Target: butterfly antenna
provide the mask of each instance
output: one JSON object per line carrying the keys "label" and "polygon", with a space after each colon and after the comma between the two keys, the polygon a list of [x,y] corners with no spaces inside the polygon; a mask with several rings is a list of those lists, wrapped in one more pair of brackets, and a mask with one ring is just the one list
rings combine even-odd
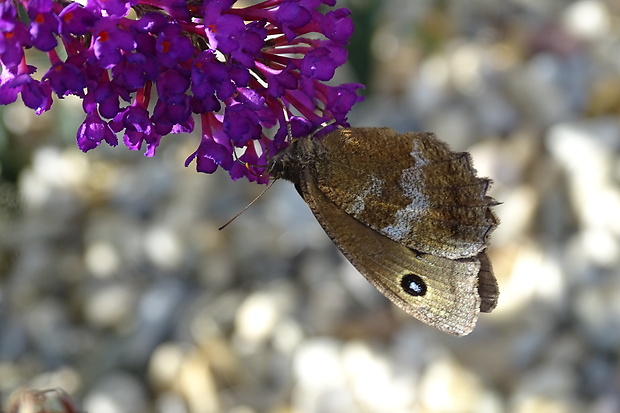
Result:
{"label": "butterfly antenna", "polygon": [[268,165],[251,164],[247,162],[242,161],[238,158],[234,152],[233,151],[233,155],[234,157],[236,162],[242,165],[247,169],[250,174],[256,177],[261,178],[265,177],[267,174],[266,172],[261,174],[254,173],[251,169],[251,167],[266,168],[267,168]]}
{"label": "butterfly antenna", "polygon": [[[264,190],[247,205],[243,209],[227,222],[217,229],[221,231],[247,210],[251,206],[271,188],[277,179],[271,182]],[[287,127],[287,133],[289,138],[292,139],[292,130],[288,113],[285,108],[286,107],[283,101],[279,99],[282,105],[283,111],[284,116]],[[250,170],[250,166],[254,166],[265,167],[260,165],[251,165],[247,162],[243,162],[239,159],[233,150],[233,155],[236,161],[246,166],[246,167],[253,175],[257,176]]]}
{"label": "butterfly antenna", "polygon": [[251,206],[270,189],[276,181],[277,180],[273,180],[265,189],[248,204],[239,212],[232,218],[223,225],[217,229],[221,231],[231,223],[243,213]]}
{"label": "butterfly antenna", "polygon": [[285,122],[287,126],[287,134],[290,140],[292,140],[293,136],[292,133],[292,129],[289,115],[285,108],[284,102],[281,101],[283,106],[283,110],[284,114]]}

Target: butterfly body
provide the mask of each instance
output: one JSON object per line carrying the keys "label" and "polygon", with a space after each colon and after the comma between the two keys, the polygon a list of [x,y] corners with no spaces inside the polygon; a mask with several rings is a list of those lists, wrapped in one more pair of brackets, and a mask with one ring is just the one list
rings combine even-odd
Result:
{"label": "butterfly body", "polygon": [[497,225],[497,220],[490,208],[497,203],[485,194],[491,181],[476,176],[468,153],[454,153],[431,133],[414,133],[400,134],[388,128],[347,128],[334,131],[319,139],[299,139],[269,160],[268,170],[271,176],[292,181],[325,231],[354,266],[383,294],[408,313],[424,322],[451,334],[464,335],[472,331],[480,311],[489,312],[495,307],[498,294],[497,285],[485,250],[489,235]]}

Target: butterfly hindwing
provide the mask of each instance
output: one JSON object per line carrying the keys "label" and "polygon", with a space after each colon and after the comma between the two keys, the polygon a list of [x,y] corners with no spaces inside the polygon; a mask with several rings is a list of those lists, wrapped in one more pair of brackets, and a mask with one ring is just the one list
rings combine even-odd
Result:
{"label": "butterfly hindwing", "polygon": [[[497,226],[497,220],[490,208],[496,202],[485,195],[490,181],[476,176],[468,153],[454,153],[431,133],[414,133],[400,134],[390,128],[352,128],[338,130],[327,135],[317,142],[311,142],[318,154],[314,166],[319,187],[338,207],[373,229],[394,240],[416,250],[451,258],[473,257],[486,247],[489,233]],[[376,150],[390,155],[378,157]]]}

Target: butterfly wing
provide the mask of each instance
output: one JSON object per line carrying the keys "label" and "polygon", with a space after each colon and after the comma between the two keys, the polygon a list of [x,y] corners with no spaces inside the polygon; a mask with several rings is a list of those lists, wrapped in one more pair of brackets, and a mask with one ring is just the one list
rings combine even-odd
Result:
{"label": "butterfly wing", "polygon": [[[365,276],[368,281],[399,307],[416,318],[445,332],[459,336],[466,335],[473,330],[481,308],[488,309],[495,306],[497,295],[497,286],[491,272],[484,272],[489,262],[484,253],[478,257],[454,260],[417,252],[387,237],[356,219],[344,211],[327,197],[320,188],[314,175],[309,171],[304,171],[304,179],[297,183],[297,187],[325,231],[351,263]],[[481,298],[480,287],[490,290]],[[479,283],[479,274],[483,278]]]}
{"label": "butterfly wing", "polygon": [[497,226],[497,219],[490,208],[497,203],[485,194],[491,181],[477,177],[468,153],[454,153],[431,133],[414,133],[400,134],[390,128],[351,128],[337,130],[327,135],[319,142],[311,142],[318,187],[338,208],[374,230],[397,242],[415,250],[452,259],[474,257],[487,246],[489,233]]}

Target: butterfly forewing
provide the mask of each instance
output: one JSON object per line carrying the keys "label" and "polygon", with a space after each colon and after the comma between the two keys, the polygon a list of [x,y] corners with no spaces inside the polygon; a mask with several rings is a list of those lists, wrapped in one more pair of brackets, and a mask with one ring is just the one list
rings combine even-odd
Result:
{"label": "butterfly forewing", "polygon": [[[460,336],[470,333],[473,329],[479,313],[481,300],[478,293],[478,273],[480,269],[480,262],[475,259],[467,259],[453,260],[416,252],[384,236],[360,222],[340,209],[323,194],[312,177],[308,176],[305,182],[305,198],[313,212],[327,233],[351,263],[381,292],[402,309],[416,318],[445,332]],[[403,285],[411,275],[418,278],[411,294]],[[423,294],[415,294],[418,289],[423,290]]]}

